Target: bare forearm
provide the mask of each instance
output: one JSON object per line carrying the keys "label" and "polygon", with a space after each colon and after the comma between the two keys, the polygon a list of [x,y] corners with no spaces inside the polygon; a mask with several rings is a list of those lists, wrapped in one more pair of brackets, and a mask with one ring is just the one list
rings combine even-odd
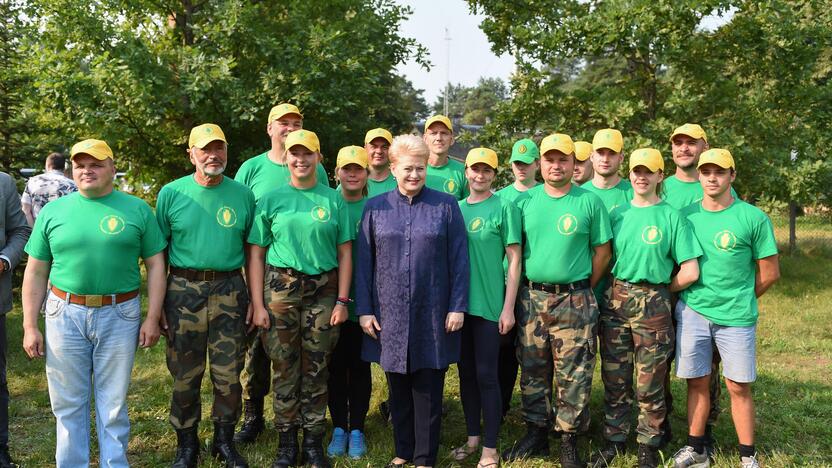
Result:
{"label": "bare forearm", "polygon": [[338,297],[348,297],[349,295],[352,278],[352,256],[350,243],[346,243],[338,247]]}
{"label": "bare forearm", "polygon": [[[514,310],[516,300],[519,286],[521,279],[521,270],[520,257],[518,253],[508,254],[508,269],[506,281],[505,299],[504,300],[503,310]],[[519,245],[518,248],[519,253]]]}
{"label": "bare forearm", "polygon": [[40,265],[38,265],[36,260],[31,259],[27,265],[22,284],[23,322],[23,329],[38,329],[38,316],[47,292],[48,268],[44,271]]}
{"label": "bare forearm", "polygon": [[160,261],[152,266],[148,265],[147,271],[148,291],[148,308],[147,317],[153,319],[157,319],[161,316],[164,299],[166,292],[166,277],[164,267],[164,260],[160,258]]}
{"label": "bare forearm", "polygon": [[699,274],[698,260],[694,259],[685,262],[681,265],[678,274],[672,278],[669,288],[670,292],[677,292],[685,289],[698,280]]}
{"label": "bare forearm", "polygon": [[247,261],[246,272],[248,285],[251,298],[252,306],[258,308],[264,308],[264,291],[265,257],[262,250],[259,246],[252,246]]}

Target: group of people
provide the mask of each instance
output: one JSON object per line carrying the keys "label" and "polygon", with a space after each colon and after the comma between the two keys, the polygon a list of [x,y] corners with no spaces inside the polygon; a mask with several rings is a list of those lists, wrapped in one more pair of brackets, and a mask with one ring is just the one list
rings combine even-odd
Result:
{"label": "group of people", "polygon": [[[710,147],[700,125],[684,124],[669,136],[676,174],[667,177],[661,151],[649,147],[631,151],[627,179],[620,176],[625,141],[617,129],[600,129],[590,144],[556,132],[537,143],[528,137],[514,143],[509,161],[515,182],[495,191],[500,157],[490,148],[473,148],[462,163],[448,157],[455,138],[453,122],[440,114],[426,120],[423,136],[393,135],[382,127],[368,131],[363,146],[346,146],[336,154],[336,190],[329,186],[317,135],[304,127],[301,109],[285,102],[271,109],[266,125],[272,148],[244,162],[234,178],[226,177],[227,141],[220,126],[205,123],[191,129],[187,152],[195,171],[162,187],[154,212],[144,201],[113,189],[115,157],[107,142],[91,139],[76,143],[69,152],[76,191],[39,208],[30,237],[27,224],[1,230],[0,271],[6,283],[24,244],[29,258],[23,279],[24,349],[31,358],[44,356],[51,404],[57,423],[57,467],[88,466],[90,398],[93,394],[101,466],[126,466],[129,435],[127,395],[136,347],[151,347],[164,335],[167,365],[173,380],[169,420],[178,438],[173,467],[196,467],[200,453],[201,381],[208,366],[213,389],[211,453],[229,467],[248,467],[236,444],[254,442],[265,429],[264,401],[271,387],[279,445],[272,467],[331,467],[330,456],[364,457],[368,449],[364,429],[372,388],[370,361],[379,363],[386,376],[395,453],[387,467],[437,465],[445,374],[456,362],[468,438],[448,455],[459,461],[478,454],[480,468],[496,468],[502,461],[549,454],[549,432],[559,433],[561,467],[586,467],[578,449],[578,437],[589,429],[589,398],[598,347],[604,391],[604,446],[587,461],[601,468],[627,450],[633,402],[638,404],[638,467],[657,467],[660,449],[670,441],[670,364],[675,359],[677,376],[687,380],[689,433],[686,444],[671,457],[673,467],[705,467],[712,453],[713,408],[718,399],[720,360],[731,401],[742,467],[756,468],[751,382],[755,380],[755,329],[758,297],[780,277],[772,222],[758,209],[740,200],[731,186],[737,171],[729,151]],[[501,422],[508,411],[518,372],[526,434],[500,454],[496,449]],[[147,275],[147,314],[142,322],[139,258]],[[8,391],[3,377],[0,397],[2,422],[7,426]],[[0,467],[8,457],[7,435],[0,426]],[[324,449],[328,408],[332,422],[331,438]],[[45,315],[45,339],[37,324],[41,309]]]}

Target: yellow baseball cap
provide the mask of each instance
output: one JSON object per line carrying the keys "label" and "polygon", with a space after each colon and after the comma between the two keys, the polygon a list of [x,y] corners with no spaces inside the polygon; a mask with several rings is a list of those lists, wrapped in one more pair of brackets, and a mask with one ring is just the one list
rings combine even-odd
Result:
{"label": "yellow baseball cap", "polygon": [[425,131],[434,123],[439,122],[443,124],[453,133],[453,125],[450,119],[446,115],[438,114],[431,117],[425,122],[424,131]]}
{"label": "yellow baseball cap", "polygon": [[656,172],[659,170],[664,170],[664,161],[661,154],[658,150],[651,148],[641,148],[634,150],[630,157],[629,164],[629,168],[631,171],[638,166],[644,166],[652,172]]}
{"label": "yellow baseball cap", "polygon": [[113,159],[113,152],[106,142],[102,140],[92,139],[87,139],[73,145],[70,152],[70,159],[72,159],[79,154],[87,154],[98,160]]}
{"label": "yellow baseball cap", "polygon": [[701,154],[697,168],[698,169],[707,164],[714,164],[725,169],[735,169],[734,159],[729,151],[725,149],[714,148],[706,151]]}
{"label": "yellow baseball cap", "polygon": [[547,136],[541,141],[540,148],[540,154],[544,155],[551,150],[557,150],[564,154],[569,155],[573,154],[575,150],[575,146],[570,136],[565,134],[556,133]]}
{"label": "yellow baseball cap", "polygon": [[286,103],[282,103],[275,106],[270,110],[267,123],[270,123],[288,114],[296,114],[302,118],[304,118],[298,107],[292,104]]}
{"label": "yellow baseball cap", "polygon": [[190,133],[188,145],[191,148],[196,147],[201,149],[211,142],[217,140],[227,143],[223,132],[217,124],[203,124],[193,128]]}
{"label": "yellow baseball cap", "polygon": [[676,128],[671,135],[670,138],[671,142],[675,136],[682,134],[697,139],[701,139],[707,142],[707,137],[705,132],[700,125],[687,123],[683,125]]}
{"label": "yellow baseball cap", "polygon": [[583,141],[574,141],[575,151],[575,157],[577,160],[582,162],[588,160],[592,152],[592,146],[589,142]]}
{"label": "yellow baseball cap", "polygon": [[620,131],[608,128],[597,131],[592,142],[593,150],[597,151],[598,149],[607,148],[612,150],[617,153],[621,152],[623,148],[623,137]]}
{"label": "yellow baseball cap", "polygon": [[388,143],[392,144],[393,137],[391,133],[387,130],[383,128],[377,128],[370,130],[366,133],[364,141],[365,144],[368,144],[372,141],[377,138],[381,138],[385,139]]}
{"label": "yellow baseball cap", "polygon": [[498,167],[498,157],[495,151],[488,148],[480,147],[471,149],[468,153],[465,162],[466,167],[470,167],[477,163],[484,163],[495,169]]}
{"label": "yellow baseball cap", "polygon": [[368,166],[368,155],[366,151],[363,147],[356,146],[347,146],[340,149],[337,155],[336,164],[336,168],[342,168],[349,164],[357,164],[366,169]]}
{"label": "yellow baseball cap", "polygon": [[305,147],[311,151],[316,152],[320,152],[320,143],[316,134],[309,130],[301,129],[289,133],[286,138],[285,147],[288,150],[297,144]]}

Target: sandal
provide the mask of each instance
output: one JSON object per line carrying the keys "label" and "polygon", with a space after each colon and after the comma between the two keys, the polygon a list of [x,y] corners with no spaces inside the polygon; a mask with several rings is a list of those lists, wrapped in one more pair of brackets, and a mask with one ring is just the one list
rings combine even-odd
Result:
{"label": "sandal", "polygon": [[467,443],[458,447],[451,451],[450,456],[456,461],[462,461],[479,450],[479,446],[470,447]]}
{"label": "sandal", "polygon": [[499,454],[497,454],[495,459],[492,460],[495,460],[489,463],[483,463],[483,461],[481,458],[477,465],[477,468],[498,468],[501,466]]}

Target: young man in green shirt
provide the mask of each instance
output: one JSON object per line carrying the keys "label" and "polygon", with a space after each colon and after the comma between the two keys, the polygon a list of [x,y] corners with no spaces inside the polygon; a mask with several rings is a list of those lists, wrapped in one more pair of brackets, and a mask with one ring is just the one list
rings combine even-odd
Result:
{"label": "young man in green shirt", "polygon": [[423,139],[430,151],[427,169],[426,184],[429,188],[452,195],[458,200],[463,199],[467,194],[467,183],[464,173],[464,165],[458,161],[449,158],[449,151],[455,140],[453,126],[449,118],[441,114],[437,114],[426,121],[424,129]]}
{"label": "young man in green shirt", "polygon": [[581,186],[592,179],[594,176],[594,172],[591,159],[592,149],[592,144],[585,141],[575,141],[575,157],[576,161],[572,181],[576,185]]}
{"label": "young man in green shirt", "polygon": [[[23,347],[30,359],[46,356],[46,370],[51,406],[57,422],[56,466],[90,466],[90,398],[94,393],[99,460],[113,466],[126,467],[130,423],[127,410],[127,394],[137,345],[150,348],[158,341],[164,322],[161,312],[165,285],[164,239],[150,207],[142,200],[113,189],[115,168],[111,149],[105,141],[90,139],[75,144],[70,151],[74,178],[78,191],[47,204],[40,213],[26,248],[29,258],[23,280]],[[141,282],[139,258],[144,260],[147,271],[148,310],[146,319],[140,328],[141,308],[139,293]],[[45,340],[38,327],[38,317],[45,298]]]}
{"label": "young man in green shirt", "polygon": [[515,142],[512,148],[511,156],[509,161],[515,179],[513,183],[496,192],[497,195],[514,203],[521,195],[537,185],[536,177],[539,167],[539,161],[540,153],[538,147],[533,140],[526,138]]}
{"label": "young man in green shirt", "polygon": [[246,241],[254,215],[254,197],[248,186],[222,175],[227,163],[227,143],[222,129],[212,123],[192,128],[189,139],[189,153],[195,172],[165,185],[159,193],[156,214],[160,229],[168,241],[169,278],[164,310],[171,336],[167,343],[167,366],[173,378],[173,392],[169,419],[177,434],[178,446],[174,466],[196,467],[199,452],[198,425],[201,418],[200,388],[207,360],[209,364],[214,398],[211,418],[215,426],[211,452],[228,466],[247,467],[247,462],[237,451],[233,441],[234,429],[241,412],[241,389],[239,377],[244,361],[247,326],[251,321],[247,289],[241,270],[245,263]]}
{"label": "young man in green shirt", "polygon": [[554,361],[554,376],[558,393],[555,427],[561,434],[561,466],[568,468],[585,467],[577,452],[577,435],[587,430],[589,425],[588,406],[595,359],[599,309],[591,290],[605,272],[611,256],[610,241],[612,236],[607,211],[598,196],[570,183],[574,170],[574,144],[568,135],[554,133],[541,141],[541,171],[545,184],[530,191],[519,204],[522,213],[524,240],[524,271],[528,282],[523,283],[520,294],[522,306],[517,318],[519,355],[521,370],[521,389],[527,433],[514,447],[503,453],[503,458],[509,460],[548,453],[548,435],[553,413],[551,393],[552,374],[549,361]]}
{"label": "young man in green shirt", "polygon": [[619,174],[620,167],[623,162],[623,137],[620,131],[613,129],[603,129],[596,132],[592,143],[593,151],[590,158],[592,162],[594,174],[591,180],[581,186],[583,188],[599,196],[609,212],[621,205],[628,203],[632,198],[632,187],[629,181],[623,179]]}
{"label": "young man in green shirt", "polygon": [[389,156],[389,148],[393,138],[391,133],[387,130],[383,128],[375,128],[367,132],[365,136],[365,149],[368,155],[369,161],[369,174],[367,185],[368,197],[372,197],[390,191],[397,187],[396,181],[390,169]]}
{"label": "young man in green shirt", "polygon": [[709,455],[705,449],[705,431],[710,407],[709,388],[711,379],[713,342],[722,356],[723,374],[731,401],[731,412],[739,443],[740,464],[742,468],[759,468],[754,443],[754,407],[750,384],[756,379],[756,325],[758,317],[757,299],[779,278],[778,251],[771,221],[761,210],[734,197],[730,189],[736,175],[734,161],[729,151],[722,149],[711,149],[702,153],[697,166],[704,193],[702,201],[686,208],[682,213],[688,219],[703,250],[700,279],[683,292],[675,310],[677,322],[676,372],[678,377],[687,379],[689,432],[687,444],[674,455],[673,466],[679,468],[709,466]]}

